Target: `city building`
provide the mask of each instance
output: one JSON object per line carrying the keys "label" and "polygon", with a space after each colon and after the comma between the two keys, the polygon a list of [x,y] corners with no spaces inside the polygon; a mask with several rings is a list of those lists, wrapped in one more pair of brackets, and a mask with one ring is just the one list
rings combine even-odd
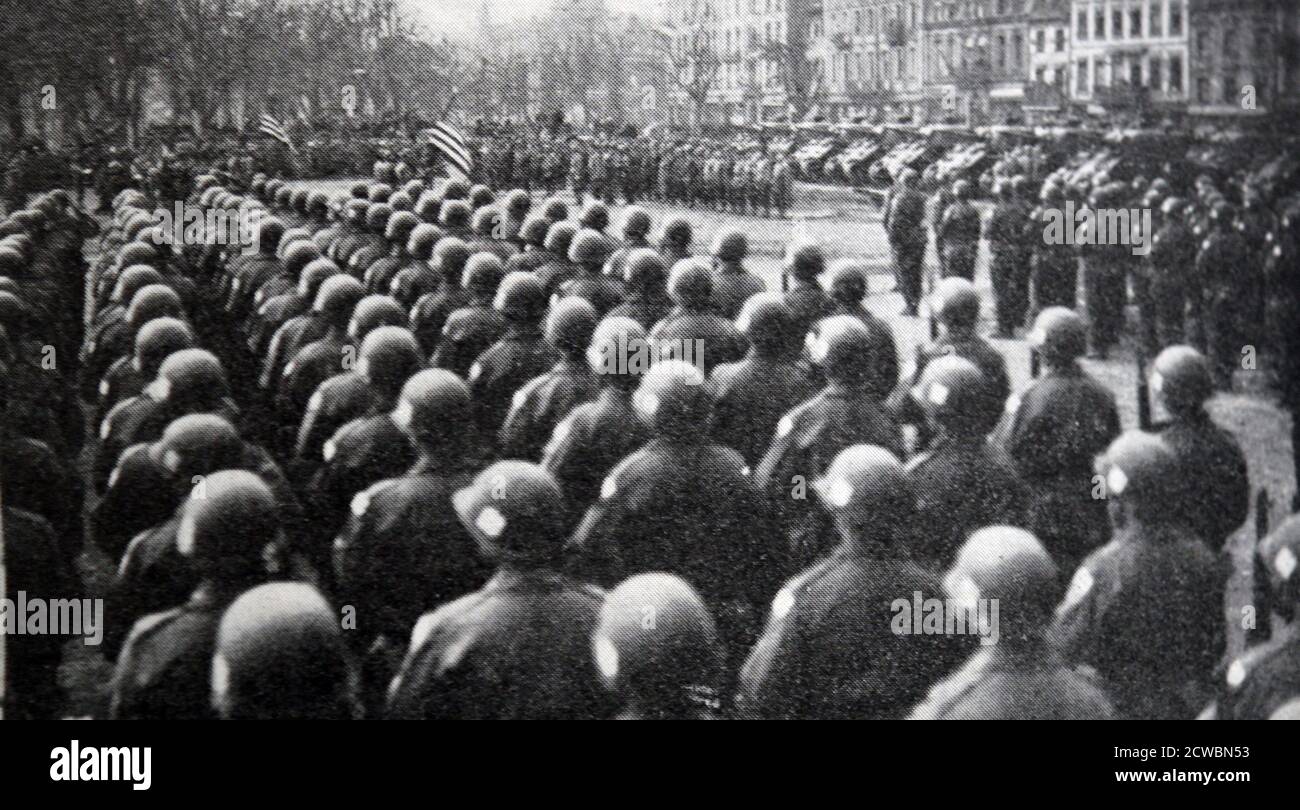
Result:
{"label": "city building", "polygon": [[925,91],[923,80],[925,51],[922,47],[921,30],[924,5],[920,0],[823,0],[823,21],[817,38],[810,42],[809,55],[819,82],[819,101],[826,115],[834,120],[862,120],[877,121],[916,117],[921,114]]}
{"label": "city building", "polygon": [[1122,111],[1139,112],[1174,112],[1186,109],[1190,81],[1189,46],[1190,23],[1187,0],[1073,0],[1071,5],[1070,78],[1070,98],[1096,113]]}
{"label": "city building", "polygon": [[1026,0],[932,0],[926,7],[924,29],[927,54],[925,61],[925,83],[934,114],[973,123],[1000,123],[1021,118],[1031,63]]}

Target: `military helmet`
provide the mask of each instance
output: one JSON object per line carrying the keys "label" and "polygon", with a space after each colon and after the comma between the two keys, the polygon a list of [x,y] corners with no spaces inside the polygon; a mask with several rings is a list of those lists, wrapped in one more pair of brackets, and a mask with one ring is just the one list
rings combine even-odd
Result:
{"label": "military helmet", "polygon": [[1172,513],[1179,508],[1177,503],[1181,476],[1178,459],[1174,452],[1159,436],[1137,430],[1129,430],[1115,439],[1097,461],[1097,472],[1104,478],[1107,496],[1113,499],[1121,498],[1135,504],[1148,515],[1155,516]]}
{"label": "military helmet", "polygon": [[184,318],[184,312],[180,298],[172,288],[163,284],[151,284],[140,289],[133,296],[127,308],[124,320],[127,326],[136,331],[149,321],[159,317],[167,317]]}
{"label": "military helmet", "polygon": [[147,286],[163,283],[163,277],[154,267],[142,264],[134,264],[123,269],[118,276],[109,300],[115,303],[129,303],[137,292]]}
{"label": "military helmet", "polygon": [[469,247],[464,241],[456,237],[449,236],[441,239],[435,244],[431,261],[445,276],[459,280],[471,255]]}
{"label": "military helmet", "polygon": [[865,298],[867,291],[867,284],[865,268],[857,260],[844,258],[836,260],[832,263],[828,272],[829,282],[829,291],[834,299],[848,305],[857,305]]}
{"label": "military helmet", "polygon": [[406,211],[399,211],[392,214],[387,223],[384,235],[387,240],[405,248],[411,234],[420,223],[415,215]]}
{"label": "military helmet", "polygon": [[632,289],[644,292],[651,290],[664,290],[668,274],[667,266],[661,254],[651,248],[638,248],[628,255],[623,268],[623,281]]}
{"label": "military helmet", "polygon": [[495,195],[489,187],[483,184],[476,184],[470,190],[468,196],[468,201],[471,208],[478,209],[493,203],[495,199]]}
{"label": "military helmet", "polygon": [[669,275],[667,289],[674,302],[684,307],[699,309],[709,305],[713,290],[713,281],[711,269],[700,260],[693,258],[685,258],[675,263]]}
{"label": "military helmet", "polygon": [[224,368],[218,358],[210,352],[199,348],[191,348],[172,353],[160,365],[156,378],[146,389],[149,396],[157,402],[170,402],[179,403],[183,406],[195,403],[202,404],[214,404],[229,396],[229,387]]}
{"label": "military helmet", "polygon": [[140,264],[156,266],[159,258],[158,252],[154,246],[140,242],[132,242],[120,248],[117,259],[117,265],[122,268]]}
{"label": "military helmet", "polygon": [[[991,526],[977,530],[966,539],[944,579],[945,593],[959,608],[969,611],[968,621],[975,621],[980,617],[979,600],[995,600],[1001,606],[996,631],[1001,639],[1018,640],[1032,636],[1051,623],[1054,610],[1062,595],[1058,568],[1037,538],[1025,529],[1008,526]],[[978,627],[982,635],[995,628]]]}
{"label": "military helmet", "polygon": [[816,323],[806,339],[811,361],[823,370],[828,379],[838,383],[857,385],[867,380],[872,371],[873,348],[871,335],[861,320],[852,316],[840,315],[826,318]]}
{"label": "military helmet", "polygon": [[374,233],[383,235],[386,231],[389,220],[393,214],[393,209],[386,203],[373,203],[367,211],[365,225],[368,230]]}
{"label": "military helmet", "polygon": [[352,671],[337,614],[314,586],[295,582],[271,582],[243,592],[224,612],[217,632],[211,678],[214,706],[222,719],[350,719],[354,713],[356,678]]}
{"label": "military helmet", "polygon": [[346,326],[356,305],[367,294],[364,285],[354,277],[342,273],[326,278],[321,285],[314,300],[313,311],[322,315],[326,322],[333,326],[340,327]]}
{"label": "military helmet", "polygon": [[711,411],[711,402],[704,384],[704,373],[695,366],[679,360],[662,360],[653,364],[643,376],[633,398],[633,405],[639,418],[658,435],[671,436],[699,435],[707,429]]}
{"label": "military helmet", "polygon": [[396,396],[404,382],[423,367],[424,363],[422,352],[412,333],[404,327],[395,325],[383,325],[375,328],[367,334],[361,344],[356,370],[372,388],[387,396]]}
{"label": "military helmet", "polygon": [[472,230],[475,235],[483,238],[492,239],[498,236],[501,219],[500,211],[494,206],[486,206],[474,210],[472,217]]}
{"label": "military helmet", "polygon": [[805,281],[812,281],[822,274],[825,268],[825,258],[820,246],[812,243],[803,243],[791,246],[785,261],[786,270],[792,277]]}
{"label": "military helmet", "polygon": [[372,294],[364,297],[356,304],[352,312],[348,326],[348,337],[354,341],[362,341],[374,330],[382,326],[404,326],[407,322],[406,312],[391,296],[379,294]]}
{"label": "military helmet", "polygon": [[595,373],[623,388],[633,388],[639,381],[639,376],[643,369],[634,366],[627,360],[643,350],[648,351],[647,332],[641,324],[630,318],[621,316],[607,316],[599,322],[591,336],[586,356],[589,365]]}
{"label": "military helmet", "polygon": [[848,520],[852,526],[873,522],[883,526],[905,526],[912,516],[915,505],[914,491],[902,463],[888,450],[879,446],[860,444],[846,447],[837,454],[822,476],[812,483],[819,500],[831,514]]}
{"label": "military helmet", "polygon": [[1214,386],[1209,363],[1206,357],[1190,346],[1181,345],[1167,347],[1159,354],[1153,364],[1150,380],[1150,388],[1172,414],[1194,413],[1201,410],[1204,403],[1213,394]]}
{"label": "military helmet", "polygon": [[414,205],[414,200],[407,194],[403,191],[397,191],[389,198],[387,202],[394,212],[410,212]]}
{"label": "military helmet", "polygon": [[438,222],[440,218],[441,202],[435,195],[427,194],[420,197],[414,207],[413,211],[423,222],[433,224]]}
{"label": "military helmet", "polygon": [[371,203],[387,203],[393,193],[393,187],[387,183],[372,183],[369,188],[367,197]]}
{"label": "military helmet", "polygon": [[711,248],[712,255],[722,261],[736,262],[745,258],[748,248],[747,238],[743,232],[737,229],[728,229],[721,232],[716,236]]}
{"label": "military helmet", "polygon": [[529,322],[540,321],[546,312],[548,304],[544,288],[540,280],[532,272],[516,271],[506,275],[499,286],[493,306],[509,320]]}
{"label": "military helmet", "polygon": [[556,222],[549,227],[544,246],[547,251],[562,257],[567,257],[571,245],[577,232],[577,228],[572,223],[564,222]]}
{"label": "military helmet", "polygon": [[1256,553],[1267,574],[1269,591],[1275,596],[1273,608],[1287,620],[1294,620],[1297,607],[1300,603],[1300,575],[1297,571],[1297,562],[1300,558],[1300,515],[1292,515],[1258,543]]}
{"label": "military helmet", "polygon": [[551,308],[545,323],[545,337],[548,343],[565,357],[577,358],[582,356],[590,344],[598,319],[596,311],[589,301],[580,297],[566,297],[555,303]]}
{"label": "military helmet", "polygon": [[442,231],[432,224],[420,223],[412,229],[407,239],[406,250],[407,254],[416,259],[427,261],[433,256],[434,246],[443,236]]}
{"label": "military helmet", "polygon": [[559,485],[553,475],[535,464],[523,461],[508,460],[495,462],[480,473],[471,485],[454,493],[452,502],[461,523],[475,539],[482,556],[493,562],[528,566],[548,563],[558,558],[562,552],[566,536],[567,506]]}
{"label": "military helmet", "polygon": [[670,573],[641,573],[626,579],[606,595],[592,642],[594,660],[606,687],[612,691],[637,695],[653,704],[681,700],[710,700],[723,669],[724,657],[714,620],[700,595],[683,579]]}
{"label": "military helmet", "polygon": [[586,206],[579,218],[579,227],[602,231],[609,226],[610,219],[609,211],[605,204],[594,200]]}
{"label": "military helmet", "polygon": [[744,303],[736,321],[736,327],[748,339],[760,356],[774,357],[792,354],[797,350],[801,337],[794,314],[779,292],[761,292],[752,296]]}
{"label": "military helmet", "polygon": [[931,298],[931,304],[935,317],[945,324],[956,326],[973,326],[978,320],[981,304],[979,295],[973,283],[961,277],[948,277],[939,281]]}
{"label": "military helmet", "polygon": [[542,207],[541,214],[551,225],[568,219],[568,207],[565,202],[557,198],[550,198]]}
{"label": "military helmet", "polygon": [[297,292],[299,296],[313,303],[321,286],[326,279],[342,272],[336,263],[329,259],[322,257],[313,260],[303,269],[299,279]]}
{"label": "military helmet", "polygon": [[585,227],[577,231],[569,246],[568,259],[573,262],[588,267],[600,267],[607,259],[610,253],[610,245],[607,239],[597,231]]}
{"label": "military helmet", "polygon": [[196,338],[190,326],[179,318],[164,316],[150,320],[141,326],[137,332],[134,341],[133,364],[139,372],[152,378],[165,358],[178,351],[193,348],[196,344]]}
{"label": "military helmet", "polygon": [[471,395],[467,384],[456,374],[447,369],[421,369],[404,383],[391,417],[398,427],[419,442],[441,442],[464,435],[464,426],[471,422]]}
{"label": "military helmet", "polygon": [[679,216],[674,216],[664,223],[660,238],[660,244],[665,247],[673,246],[684,250],[688,249],[693,238],[693,230],[688,220]]}
{"label": "military helmet", "polygon": [[471,256],[465,266],[462,283],[463,287],[477,297],[486,298],[494,297],[506,273],[504,264],[499,257],[492,253],[480,252]]}
{"label": "military helmet", "polygon": [[1081,317],[1073,310],[1063,307],[1049,307],[1039,312],[1027,340],[1031,347],[1053,362],[1069,362],[1081,356],[1087,351],[1087,326]]}
{"label": "military helmet", "polygon": [[443,203],[441,207],[439,224],[445,228],[466,229],[469,225],[472,212],[470,206],[461,200],[450,200]]}
{"label": "military helmet", "polygon": [[514,189],[508,193],[504,201],[503,206],[504,210],[517,220],[525,216],[531,207],[531,199],[527,192],[522,189]]}
{"label": "military helmet", "polygon": [[[182,416],[174,420],[165,428],[162,436],[149,446],[148,453],[151,460],[165,470],[170,478],[186,489],[199,483],[193,480],[195,476],[208,476],[219,471],[240,468],[243,463],[245,446],[237,430],[227,419],[212,413],[195,413]],[[205,490],[199,490],[203,495],[207,494]]]}
{"label": "military helmet", "polygon": [[295,279],[299,278],[304,269],[312,262],[322,258],[319,247],[313,242],[309,240],[300,240],[288,246],[284,254],[282,262],[285,273],[288,277]]}
{"label": "military helmet", "polygon": [[527,244],[543,248],[550,224],[543,216],[529,216],[524,221],[520,229],[519,238]]}
{"label": "military helmet", "polygon": [[650,213],[640,206],[629,206],[623,213],[621,224],[621,232],[624,239],[630,240],[644,238],[650,233],[652,223]]}
{"label": "military helmet", "polygon": [[928,416],[951,433],[958,436],[983,435],[992,429],[1001,411],[1001,403],[995,401],[992,389],[984,375],[974,363],[958,355],[943,355],[928,362],[912,392],[913,398]]}

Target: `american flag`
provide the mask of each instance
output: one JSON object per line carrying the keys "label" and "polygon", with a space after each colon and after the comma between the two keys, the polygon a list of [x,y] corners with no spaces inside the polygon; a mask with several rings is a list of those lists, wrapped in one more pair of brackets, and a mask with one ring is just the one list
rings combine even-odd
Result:
{"label": "american flag", "polygon": [[444,121],[425,131],[429,142],[444,156],[448,163],[464,175],[469,175],[473,165],[473,161],[463,136],[452,126]]}
{"label": "american flag", "polygon": [[294,147],[285,127],[277,121],[274,117],[265,113],[261,115],[259,129],[262,132],[281,142],[292,150]]}

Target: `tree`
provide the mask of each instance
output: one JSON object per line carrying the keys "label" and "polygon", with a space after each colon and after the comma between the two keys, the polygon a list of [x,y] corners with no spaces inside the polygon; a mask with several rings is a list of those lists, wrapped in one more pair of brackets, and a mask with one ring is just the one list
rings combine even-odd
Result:
{"label": "tree", "polygon": [[696,129],[700,125],[710,89],[715,85],[724,62],[706,25],[707,5],[703,12],[693,9],[682,26],[661,31],[658,42],[668,64],[668,74],[673,83],[691,102],[691,125]]}

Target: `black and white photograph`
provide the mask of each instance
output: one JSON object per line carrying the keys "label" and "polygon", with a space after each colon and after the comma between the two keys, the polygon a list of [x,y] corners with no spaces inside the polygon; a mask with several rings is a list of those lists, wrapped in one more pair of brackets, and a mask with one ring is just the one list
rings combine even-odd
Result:
{"label": "black and white photograph", "polygon": [[[1300,454],[1300,1],[1256,0],[0,0],[0,681],[3,720],[1241,720],[1300,719]],[[1198,771],[1195,758],[1248,756],[1233,749],[1158,748],[1131,732],[1099,746],[1116,781],[1250,782],[1250,761]],[[150,781],[133,758],[111,763],[84,736],[131,725],[85,725],[50,755],[50,780]],[[1179,733],[1181,742],[1229,746],[1229,735]]]}

